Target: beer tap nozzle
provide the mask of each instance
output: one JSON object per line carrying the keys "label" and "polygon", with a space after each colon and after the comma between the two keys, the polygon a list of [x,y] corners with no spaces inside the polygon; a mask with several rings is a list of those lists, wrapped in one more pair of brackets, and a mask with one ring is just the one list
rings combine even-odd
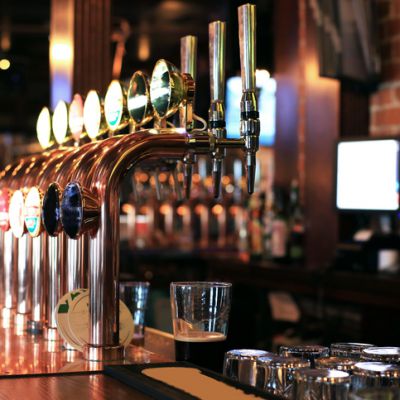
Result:
{"label": "beer tap nozzle", "polygon": [[[211,101],[209,111],[209,131],[216,139],[226,139],[226,131],[224,101],[225,67],[226,30],[226,23],[218,20],[209,24],[209,44],[210,74],[210,85]],[[221,180],[222,162],[226,154],[226,149],[217,147],[212,155],[212,169],[214,197],[219,197]]]}
{"label": "beer tap nozzle", "polygon": [[245,142],[247,181],[247,186],[249,194],[253,193],[254,187],[256,168],[256,153],[259,147],[259,140],[260,128],[259,113],[257,108],[255,75],[256,53],[256,6],[249,3],[238,7],[239,35],[241,70],[242,88],[240,133]]}

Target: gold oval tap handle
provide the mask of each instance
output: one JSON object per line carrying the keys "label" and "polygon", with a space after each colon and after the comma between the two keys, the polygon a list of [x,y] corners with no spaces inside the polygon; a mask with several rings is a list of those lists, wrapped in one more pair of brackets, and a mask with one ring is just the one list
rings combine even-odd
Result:
{"label": "gold oval tap handle", "polygon": [[181,72],[184,73],[190,74],[194,81],[196,78],[197,50],[197,43],[198,41],[196,36],[189,35],[181,38],[180,44],[181,44],[180,50],[181,62]]}
{"label": "gold oval tap handle", "polygon": [[239,37],[240,51],[241,73],[243,91],[255,91],[256,87],[255,82],[255,72],[256,56],[255,52],[256,48],[256,6],[252,4],[246,4],[238,7]]}
{"label": "gold oval tap handle", "polygon": [[226,61],[225,63],[226,49],[226,23],[222,21],[214,21],[209,24],[209,53],[210,75],[210,87],[211,101],[224,101],[225,77],[225,69]]}

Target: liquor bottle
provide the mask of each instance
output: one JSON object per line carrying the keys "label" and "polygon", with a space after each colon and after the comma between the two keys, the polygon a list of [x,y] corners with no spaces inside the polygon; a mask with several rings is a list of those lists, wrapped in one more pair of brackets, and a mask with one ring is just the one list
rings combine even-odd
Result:
{"label": "liquor bottle", "polygon": [[301,263],[304,259],[304,246],[305,224],[305,220],[303,210],[300,202],[299,189],[299,185],[297,180],[292,180],[290,190],[289,215],[289,228],[288,255],[291,261],[297,263]]}
{"label": "liquor bottle", "polygon": [[248,222],[249,242],[249,250],[251,259],[261,259],[263,252],[263,222],[262,213],[264,206],[265,199],[265,195],[261,194],[259,196],[255,195],[250,197],[249,206],[249,215],[250,217]]}
{"label": "liquor bottle", "polygon": [[287,262],[287,250],[288,232],[288,228],[287,219],[285,213],[284,200],[284,196],[282,191],[278,189],[275,189],[274,200],[274,215],[272,223],[271,253],[273,260],[277,262]]}

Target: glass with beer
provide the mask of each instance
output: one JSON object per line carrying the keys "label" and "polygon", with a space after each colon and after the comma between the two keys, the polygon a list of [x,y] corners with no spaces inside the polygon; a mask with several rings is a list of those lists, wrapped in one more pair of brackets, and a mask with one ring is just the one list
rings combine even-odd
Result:
{"label": "glass with beer", "polygon": [[172,282],[170,286],[171,304],[176,360],[181,361],[187,361],[220,373],[222,369],[228,327],[229,315],[231,304],[231,284],[220,282]]}

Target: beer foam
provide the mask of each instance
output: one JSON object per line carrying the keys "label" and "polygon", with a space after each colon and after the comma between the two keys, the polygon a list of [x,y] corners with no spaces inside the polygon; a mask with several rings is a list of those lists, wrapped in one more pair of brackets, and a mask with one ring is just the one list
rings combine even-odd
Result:
{"label": "beer foam", "polygon": [[223,334],[219,332],[192,331],[188,331],[190,332],[181,333],[173,336],[176,341],[196,343],[203,342],[213,342],[222,341],[226,340],[226,335]]}
{"label": "beer foam", "polygon": [[231,386],[226,383],[205,375],[197,368],[170,367],[142,369],[142,374],[183,391],[201,400],[219,400],[224,399],[237,400],[260,399],[262,398],[253,394],[246,393],[241,389]]}

